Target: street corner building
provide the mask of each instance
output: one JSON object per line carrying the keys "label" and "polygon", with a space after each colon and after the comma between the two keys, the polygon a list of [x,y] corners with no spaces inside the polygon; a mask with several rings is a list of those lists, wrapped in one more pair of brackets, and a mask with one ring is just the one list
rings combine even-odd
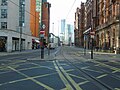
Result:
{"label": "street corner building", "polygon": [[41,15],[42,9],[41,11],[42,5],[42,0],[0,0],[0,52],[9,52],[30,49],[38,48],[39,44],[40,44],[39,40],[39,36],[41,21]]}

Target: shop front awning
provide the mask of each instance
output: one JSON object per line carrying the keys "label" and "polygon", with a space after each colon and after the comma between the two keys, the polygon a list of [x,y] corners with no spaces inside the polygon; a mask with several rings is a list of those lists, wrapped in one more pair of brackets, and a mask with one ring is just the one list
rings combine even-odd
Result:
{"label": "shop front awning", "polygon": [[35,39],[35,42],[40,43],[40,41]]}

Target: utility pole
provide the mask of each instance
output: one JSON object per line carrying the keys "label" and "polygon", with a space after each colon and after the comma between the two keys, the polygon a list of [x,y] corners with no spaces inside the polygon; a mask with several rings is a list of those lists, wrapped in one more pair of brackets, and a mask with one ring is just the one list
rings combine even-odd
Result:
{"label": "utility pole", "polygon": [[21,16],[20,20],[21,18],[20,22],[19,27],[20,25],[20,53],[22,50],[22,32],[23,20],[23,12],[24,4],[22,2],[20,7],[21,11],[20,13],[21,15],[20,18]]}

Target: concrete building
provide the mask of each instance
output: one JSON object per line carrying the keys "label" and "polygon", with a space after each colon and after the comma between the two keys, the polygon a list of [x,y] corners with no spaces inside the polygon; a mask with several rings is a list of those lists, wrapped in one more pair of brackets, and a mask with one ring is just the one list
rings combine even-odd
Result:
{"label": "concrete building", "polygon": [[72,31],[74,30],[72,25],[71,24],[67,24],[66,26],[65,33],[65,44],[68,45],[72,45],[72,35],[73,35]]}
{"label": "concrete building", "polygon": [[[0,51],[5,51],[9,52],[18,50],[31,49],[32,41],[31,37],[30,24],[30,17],[29,13],[27,13],[30,12],[30,0],[0,0]],[[27,12],[25,11],[29,11]]]}
{"label": "concrete building", "polygon": [[66,21],[67,20],[63,19],[61,21],[61,30],[60,35],[60,39],[64,44],[65,42],[65,31],[66,25]]}

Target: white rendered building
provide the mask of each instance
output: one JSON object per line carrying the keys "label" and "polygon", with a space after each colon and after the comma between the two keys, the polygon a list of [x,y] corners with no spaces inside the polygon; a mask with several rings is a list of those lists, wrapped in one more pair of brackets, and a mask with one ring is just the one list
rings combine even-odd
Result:
{"label": "white rendered building", "polygon": [[30,12],[30,0],[0,0],[0,51],[5,51],[9,52],[19,50],[31,49],[32,43],[32,38],[30,28],[30,16],[28,12]]}

